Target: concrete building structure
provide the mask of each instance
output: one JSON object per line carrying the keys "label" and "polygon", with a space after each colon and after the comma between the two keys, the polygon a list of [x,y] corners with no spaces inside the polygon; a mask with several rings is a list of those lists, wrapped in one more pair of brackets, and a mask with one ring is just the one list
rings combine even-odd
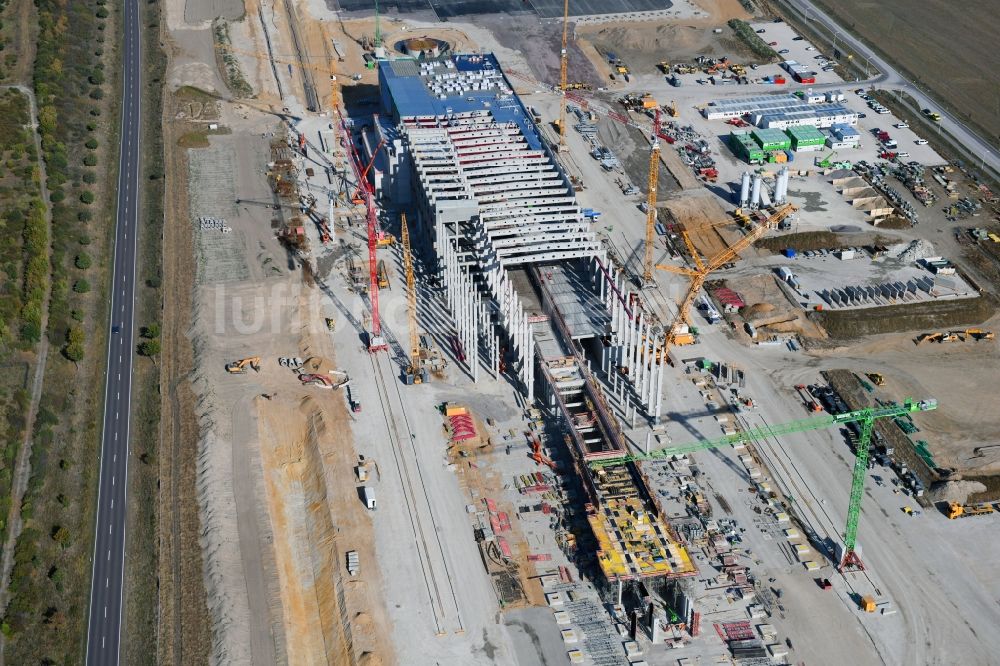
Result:
{"label": "concrete building structure", "polygon": [[505,367],[516,374],[530,400],[537,394],[540,365],[551,357],[573,353],[562,345],[540,344],[541,339],[571,338],[578,350],[590,350],[590,360],[601,367],[626,411],[640,410],[653,419],[659,416],[662,364],[645,362],[645,347],[653,347],[660,325],[630,305],[625,277],[610,262],[577,201],[570,182],[539,133],[527,109],[513,93],[494,56],[487,54],[454,55],[432,60],[380,60],[381,134],[386,138],[385,195],[395,205],[406,206],[411,225],[424,235],[434,249],[437,273],[455,321],[455,342],[460,361],[475,381],[483,369],[498,377]]}
{"label": "concrete building structure", "polygon": [[[666,329],[632,292],[623,273],[612,265],[577,201],[571,183],[491,54],[454,54],[434,59],[378,61],[382,113],[376,120],[378,135],[386,140],[383,194],[389,205],[404,208],[414,236],[433,249],[431,281],[440,285],[455,329],[450,344],[454,357],[476,383],[484,370],[497,378],[503,373],[520,385],[530,406],[538,398],[565,421],[573,454],[589,497],[589,521],[601,548],[597,558],[608,579],[693,575],[697,570],[653,505],[634,465],[624,460],[597,476],[585,471],[594,460],[620,459],[627,449],[613,409],[632,422],[640,411],[650,420],[659,420],[667,355],[661,352]],[[603,483],[609,469],[617,470],[613,487]]]}

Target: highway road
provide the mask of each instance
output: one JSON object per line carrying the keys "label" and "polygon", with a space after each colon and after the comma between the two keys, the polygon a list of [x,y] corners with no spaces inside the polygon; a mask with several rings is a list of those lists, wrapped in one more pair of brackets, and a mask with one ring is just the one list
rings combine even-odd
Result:
{"label": "highway road", "polygon": [[1000,153],[979,135],[938,104],[929,94],[921,90],[864,42],[843,28],[809,0],[784,0],[782,4],[789,8],[802,19],[820,24],[835,35],[837,44],[847,44],[852,51],[879,70],[882,74],[864,83],[883,89],[898,91],[909,95],[922,108],[931,108],[941,114],[940,128],[955,139],[961,152],[965,155],[968,165],[990,169],[995,177],[1000,177]]}
{"label": "highway road", "polygon": [[99,487],[88,625],[86,663],[93,666],[116,665],[120,662],[122,634],[123,581],[125,561],[131,384],[135,339],[134,312],[134,295],[138,222],[141,117],[140,100],[141,59],[139,9],[136,0],[125,0],[123,15],[124,22],[121,134],[111,305]]}

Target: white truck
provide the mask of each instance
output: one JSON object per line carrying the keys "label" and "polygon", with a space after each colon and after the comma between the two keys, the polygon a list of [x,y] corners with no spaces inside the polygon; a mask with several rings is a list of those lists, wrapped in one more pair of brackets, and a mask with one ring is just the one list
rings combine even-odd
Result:
{"label": "white truck", "polygon": [[362,496],[367,509],[372,510],[376,510],[376,501],[374,489],[368,486],[364,486],[362,489]]}

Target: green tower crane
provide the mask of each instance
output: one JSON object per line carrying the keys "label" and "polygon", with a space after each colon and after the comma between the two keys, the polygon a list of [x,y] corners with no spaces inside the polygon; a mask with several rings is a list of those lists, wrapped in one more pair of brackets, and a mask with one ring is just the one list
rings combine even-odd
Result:
{"label": "green tower crane", "polygon": [[594,468],[636,461],[649,460],[713,449],[728,445],[751,442],[759,438],[821,429],[858,422],[861,431],[857,445],[846,525],[843,536],[845,548],[844,556],[839,566],[841,571],[863,570],[864,566],[855,550],[858,524],[874,424],[876,420],[895,417],[915,412],[931,411],[937,408],[937,401],[933,399],[918,401],[907,399],[900,405],[887,405],[794,421],[779,425],[758,427],[709,440],[702,440],[677,446],[672,446],[645,453],[630,454],[588,463]]}

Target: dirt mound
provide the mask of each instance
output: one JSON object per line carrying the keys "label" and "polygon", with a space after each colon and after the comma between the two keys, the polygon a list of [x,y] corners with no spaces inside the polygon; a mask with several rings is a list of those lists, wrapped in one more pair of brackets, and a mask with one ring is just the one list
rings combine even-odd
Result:
{"label": "dirt mound", "polygon": [[660,25],[655,27],[640,27],[633,25],[621,25],[600,29],[590,40],[601,45],[617,45],[617,50],[626,51],[661,52],[668,50],[676,52],[699,47],[704,40],[703,29],[686,26]]}
{"label": "dirt mound", "polygon": [[987,489],[985,485],[976,481],[948,481],[934,484],[931,488],[928,494],[929,498],[932,502],[956,502],[962,504],[966,503],[970,494],[983,492]]}
{"label": "dirt mound", "polygon": [[750,319],[762,316],[771,313],[775,310],[775,306],[770,303],[756,303],[746,308],[744,315],[745,319]]}

